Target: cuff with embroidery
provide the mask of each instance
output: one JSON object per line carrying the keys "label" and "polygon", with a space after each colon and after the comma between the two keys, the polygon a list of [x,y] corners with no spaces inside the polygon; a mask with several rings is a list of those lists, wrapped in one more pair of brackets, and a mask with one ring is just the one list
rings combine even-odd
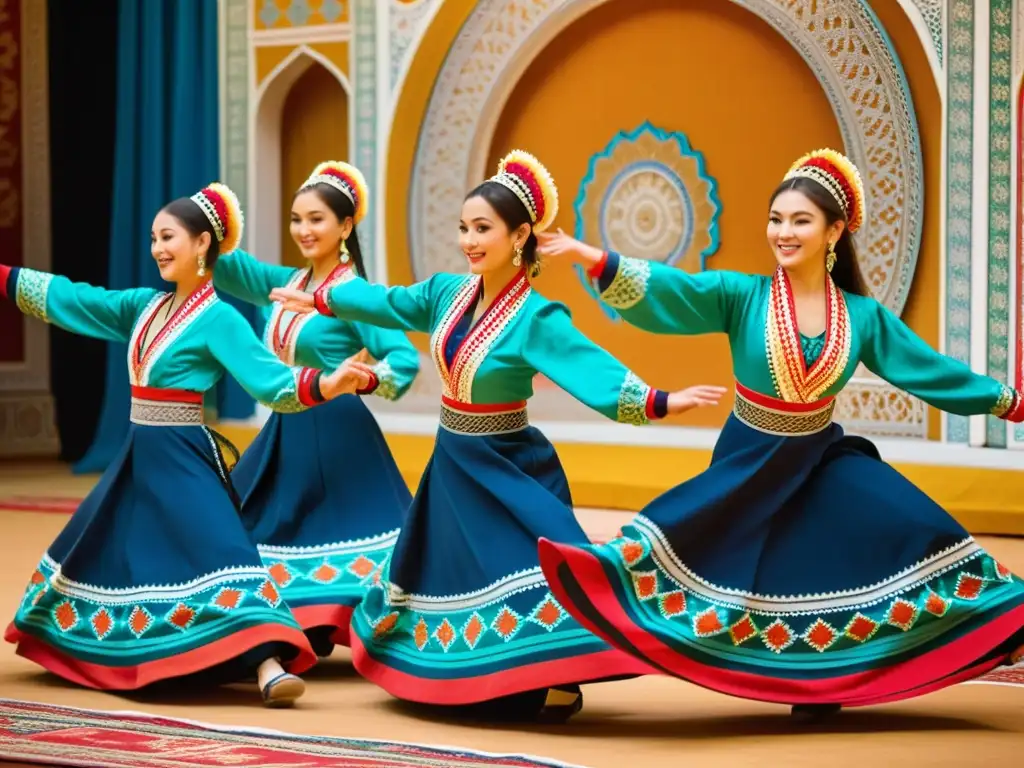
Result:
{"label": "cuff with embroidery", "polygon": [[16,297],[16,289],[18,268],[0,264],[0,298],[11,298],[13,301]]}
{"label": "cuff with embroidery", "polygon": [[322,371],[313,368],[305,367],[301,371],[298,382],[297,393],[298,400],[306,407],[311,407],[324,402],[325,400],[320,388],[320,380],[322,376]]}
{"label": "cuff with embroidery", "polygon": [[1024,398],[1018,390],[1011,388],[1007,386],[1003,386],[999,397],[995,406],[992,408],[991,413],[999,418],[1018,423],[1024,422]]}
{"label": "cuff with embroidery", "polygon": [[380,384],[380,381],[375,373],[370,373],[370,381],[366,388],[358,389],[356,392],[357,395],[369,395],[374,393]]}
{"label": "cuff with embroidery", "polygon": [[648,396],[646,406],[646,413],[649,420],[663,419],[667,414],[667,404],[669,393],[666,391],[652,388]]}
{"label": "cuff with embroidery", "polygon": [[329,298],[330,286],[326,282],[314,291],[314,305],[317,312],[322,315],[332,317],[335,315],[331,310],[329,304]]}

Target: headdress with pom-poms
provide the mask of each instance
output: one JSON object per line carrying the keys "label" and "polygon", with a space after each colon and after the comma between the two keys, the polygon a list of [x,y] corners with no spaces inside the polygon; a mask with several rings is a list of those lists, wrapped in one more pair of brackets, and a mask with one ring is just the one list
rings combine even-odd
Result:
{"label": "headdress with pom-poms", "polygon": [[862,225],[864,219],[865,199],[863,182],[859,170],[846,156],[837,151],[825,148],[813,151],[803,156],[793,164],[785,176],[785,180],[798,177],[809,178],[819,183],[832,195],[846,215],[848,231],[852,234]]}
{"label": "headdress with pom-poms", "polygon": [[244,216],[236,195],[224,184],[214,182],[205,187],[190,198],[203,212],[213,228],[219,244],[219,253],[230,253],[239,247],[244,229]]}
{"label": "headdress with pom-poms", "polygon": [[336,189],[346,196],[353,204],[354,210],[353,220],[356,225],[364,218],[368,207],[368,188],[363,174],[356,167],[341,161],[326,161],[317,165],[310,176],[299,189],[300,192],[319,183],[326,184]]}
{"label": "headdress with pom-poms", "polygon": [[520,200],[528,211],[534,232],[541,232],[548,228],[554,220],[558,211],[558,195],[556,186],[549,172],[532,154],[519,150],[512,150],[500,161],[497,174],[489,180],[498,183],[511,190]]}

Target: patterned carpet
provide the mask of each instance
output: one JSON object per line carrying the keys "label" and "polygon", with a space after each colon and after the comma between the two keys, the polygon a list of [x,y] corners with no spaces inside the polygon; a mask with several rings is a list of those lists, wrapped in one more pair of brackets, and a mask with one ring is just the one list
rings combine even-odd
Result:
{"label": "patterned carpet", "polygon": [[520,755],[501,755],[423,745],[345,738],[298,736],[268,730],[230,728],[127,712],[106,712],[53,706],[41,703],[0,699],[0,760],[17,760],[53,765],[111,768],[208,768],[212,766],[317,766],[321,768],[400,768],[405,766],[459,768],[569,768],[569,764]]}

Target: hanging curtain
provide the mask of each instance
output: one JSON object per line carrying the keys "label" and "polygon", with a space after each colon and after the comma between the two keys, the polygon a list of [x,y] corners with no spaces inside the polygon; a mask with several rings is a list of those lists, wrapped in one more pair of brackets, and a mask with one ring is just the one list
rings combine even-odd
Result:
{"label": "hanging curtain", "polygon": [[[219,176],[218,64],[218,3],[211,0],[120,0],[118,26],[116,127],[108,277],[106,285],[113,290],[144,286],[166,289],[150,254],[150,234],[153,217],[166,202],[191,194]],[[127,347],[123,344],[106,345],[106,385],[98,427],[90,448],[74,468],[79,472],[95,472],[104,470],[119,449],[129,424],[130,394],[127,373]],[[244,418],[253,413],[253,404],[234,381],[219,386],[215,402],[221,417]],[[246,309],[250,321],[255,314]]]}

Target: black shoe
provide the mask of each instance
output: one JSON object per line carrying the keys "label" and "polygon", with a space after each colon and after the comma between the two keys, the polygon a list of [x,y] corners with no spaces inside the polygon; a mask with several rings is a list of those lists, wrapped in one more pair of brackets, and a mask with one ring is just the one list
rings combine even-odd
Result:
{"label": "black shoe", "polygon": [[537,715],[537,722],[549,724],[559,724],[567,722],[570,718],[582,710],[583,704],[583,695],[579,685],[556,686],[548,689],[544,703]]}
{"label": "black shoe", "polygon": [[793,720],[802,723],[815,723],[823,721],[838,713],[842,707],[838,704],[798,704],[791,707],[791,716]]}

